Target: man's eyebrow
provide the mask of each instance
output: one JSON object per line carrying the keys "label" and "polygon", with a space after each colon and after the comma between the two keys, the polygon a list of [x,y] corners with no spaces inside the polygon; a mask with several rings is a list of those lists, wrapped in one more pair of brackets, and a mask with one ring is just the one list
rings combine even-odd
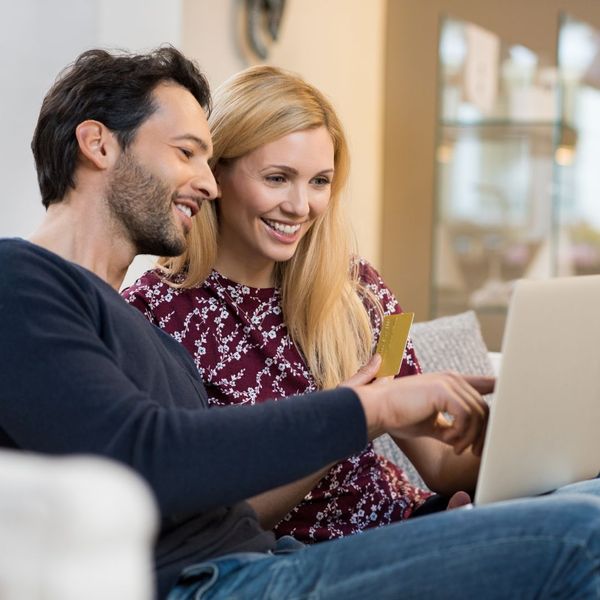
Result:
{"label": "man's eyebrow", "polygon": [[177,141],[184,140],[191,141],[203,150],[203,151],[208,152],[210,151],[210,147],[206,141],[192,134],[184,134],[173,138]]}

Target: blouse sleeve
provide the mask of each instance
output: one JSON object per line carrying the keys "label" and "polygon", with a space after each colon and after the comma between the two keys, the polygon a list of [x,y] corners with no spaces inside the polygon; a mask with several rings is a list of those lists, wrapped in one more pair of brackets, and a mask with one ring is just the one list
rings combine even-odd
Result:
{"label": "blouse sleeve", "polygon": [[142,313],[146,319],[155,325],[159,326],[159,320],[156,311],[156,299],[164,296],[159,288],[166,287],[155,271],[148,271],[143,275],[133,284],[127,288],[121,291],[122,297],[130,304]]}
{"label": "blouse sleeve", "polygon": [[[372,293],[378,301],[385,315],[403,313],[402,309],[394,295],[384,282],[381,276],[371,264],[362,258],[358,260],[359,282]],[[421,373],[421,368],[415,352],[412,340],[409,335],[403,360],[398,377],[417,374]],[[373,350],[375,350],[380,335],[382,322],[380,313],[370,300],[363,294],[363,300],[371,321],[373,332]]]}

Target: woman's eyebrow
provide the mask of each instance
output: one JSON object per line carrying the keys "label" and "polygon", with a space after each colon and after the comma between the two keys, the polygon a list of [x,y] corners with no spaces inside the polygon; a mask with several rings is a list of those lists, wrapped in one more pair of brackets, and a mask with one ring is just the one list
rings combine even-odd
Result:
{"label": "woman's eyebrow", "polygon": [[[298,170],[294,168],[287,165],[275,164],[269,164],[264,168],[276,168],[282,171],[292,174],[296,175],[298,174]],[[318,172],[320,174],[333,173],[335,169],[331,168],[328,168]]]}

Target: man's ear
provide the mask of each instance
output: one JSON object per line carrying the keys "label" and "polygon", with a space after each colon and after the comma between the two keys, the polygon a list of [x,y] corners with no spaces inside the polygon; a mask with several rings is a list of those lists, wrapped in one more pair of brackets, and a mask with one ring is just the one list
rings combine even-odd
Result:
{"label": "man's ear", "polygon": [[87,120],[80,123],[76,129],[76,136],[82,157],[90,162],[99,169],[103,170],[109,168],[114,164],[121,152],[120,146],[115,136],[103,123],[93,120]]}

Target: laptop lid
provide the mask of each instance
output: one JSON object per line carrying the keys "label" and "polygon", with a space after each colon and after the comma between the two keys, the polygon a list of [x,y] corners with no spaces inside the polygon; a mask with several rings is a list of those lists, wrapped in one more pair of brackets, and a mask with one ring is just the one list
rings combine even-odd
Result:
{"label": "laptop lid", "polygon": [[544,493],[566,484],[596,476],[600,470],[600,276],[581,276],[546,280],[523,280],[518,282],[511,298],[502,348],[502,361],[492,404],[474,503],[481,504]]}

